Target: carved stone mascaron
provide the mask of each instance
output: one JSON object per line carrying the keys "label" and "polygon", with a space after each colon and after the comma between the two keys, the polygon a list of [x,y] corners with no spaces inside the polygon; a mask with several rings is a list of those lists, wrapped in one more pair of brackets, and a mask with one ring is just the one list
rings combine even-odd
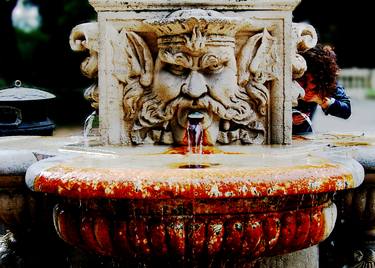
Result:
{"label": "carved stone mascaron", "polygon": [[[297,53],[316,45],[316,32],[311,26],[302,24],[291,24],[291,11],[296,1],[284,1],[272,9],[262,1],[244,1],[243,5],[229,4],[225,7],[219,4],[217,9],[227,9],[223,11],[213,11],[210,0],[199,5],[200,9],[193,7],[191,1],[183,2],[178,10],[175,1],[164,3],[156,1],[161,7],[169,6],[172,11],[157,10],[145,0],[139,3],[147,11],[131,12],[132,4],[125,8],[123,1],[106,1],[107,9],[102,9],[101,1],[92,1],[99,12],[98,23],[81,24],[73,29],[70,40],[72,49],[80,51],[87,50],[89,55],[80,67],[85,75],[98,81],[86,91],[86,96],[100,112],[100,129],[103,142],[111,144],[138,144],[142,143],[187,144],[187,127],[190,116],[198,114],[203,128],[203,144],[287,144],[291,142],[291,105],[303,91],[293,79],[302,75],[306,68],[305,60]],[[185,5],[189,9],[179,9]]]}

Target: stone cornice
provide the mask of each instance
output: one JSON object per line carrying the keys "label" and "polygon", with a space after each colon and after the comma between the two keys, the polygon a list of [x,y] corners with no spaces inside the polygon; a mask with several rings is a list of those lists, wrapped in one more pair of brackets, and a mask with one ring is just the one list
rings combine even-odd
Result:
{"label": "stone cornice", "polygon": [[186,9],[193,8],[197,8],[221,10],[230,10],[234,9],[239,10],[283,10],[292,11],[300,2],[300,0],[276,0],[278,1],[270,0],[227,0],[170,0],[166,1],[160,0],[139,0],[135,1],[117,0],[89,0],[90,4],[94,7],[97,12],[106,11],[117,11],[122,10],[122,11],[145,10],[175,10],[183,8]]}

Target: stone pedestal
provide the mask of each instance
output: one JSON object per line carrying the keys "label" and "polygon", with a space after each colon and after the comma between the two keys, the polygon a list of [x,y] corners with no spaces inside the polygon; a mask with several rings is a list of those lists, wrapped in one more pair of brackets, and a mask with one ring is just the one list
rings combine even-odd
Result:
{"label": "stone pedestal", "polygon": [[308,248],[287,254],[263,259],[256,264],[256,268],[289,268],[293,267],[300,268],[319,268],[319,253],[318,246],[314,246]]}
{"label": "stone pedestal", "polygon": [[[25,183],[25,175],[27,168],[38,161],[38,156],[30,150],[19,149],[17,150],[7,150],[1,149],[0,154],[0,222],[1,227],[0,240],[0,267],[5,268],[38,267],[53,267],[60,268],[65,267],[66,250],[65,245],[59,239],[54,230],[52,218],[52,208],[51,204],[53,197],[47,198],[45,195],[32,192],[27,187]],[[1,148],[6,147],[3,142],[7,139],[7,144],[12,143],[12,138],[5,138],[0,141]]]}
{"label": "stone pedestal", "polygon": [[[365,176],[364,183],[359,187],[342,194],[339,202],[342,208],[340,217],[341,225],[336,235],[344,237],[337,238],[337,242],[341,243],[341,247],[345,246],[345,249],[348,253],[343,261],[347,266],[345,267],[373,267],[375,264],[375,173],[370,173]],[[337,252],[338,255],[343,252]]]}

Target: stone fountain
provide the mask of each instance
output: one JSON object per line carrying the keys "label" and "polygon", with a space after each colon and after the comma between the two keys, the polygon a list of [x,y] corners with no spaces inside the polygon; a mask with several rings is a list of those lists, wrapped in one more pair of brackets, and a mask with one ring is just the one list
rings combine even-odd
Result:
{"label": "stone fountain", "polygon": [[[46,153],[33,148],[40,155],[55,155],[31,165],[27,170],[26,183],[31,190],[59,198],[53,211],[54,227],[63,240],[88,252],[125,259],[128,265],[208,267],[249,267],[261,258],[289,253],[314,246],[326,238],[331,232],[336,220],[336,208],[331,198],[335,192],[359,186],[364,178],[363,167],[355,160],[334,155],[320,155],[317,146],[309,144],[291,145],[292,106],[304,91],[295,80],[306,71],[306,63],[299,53],[316,45],[316,32],[310,25],[292,23],[292,11],[299,2],[295,0],[195,1],[172,1],[145,0],[130,2],[119,0],[90,0],[98,14],[98,22],[78,25],[71,31],[70,44],[73,50],[87,52],[88,56],[81,65],[82,72],[95,81],[85,94],[99,114],[99,136],[80,143],[58,143]],[[7,142],[7,150],[18,148],[20,143]],[[42,139],[37,146],[46,150]]]}

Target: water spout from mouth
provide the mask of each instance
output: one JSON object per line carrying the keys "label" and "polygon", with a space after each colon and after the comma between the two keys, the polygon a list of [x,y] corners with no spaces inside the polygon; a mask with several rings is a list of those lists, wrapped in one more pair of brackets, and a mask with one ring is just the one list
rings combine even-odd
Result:
{"label": "water spout from mouth", "polygon": [[203,131],[202,122],[204,117],[202,113],[198,112],[193,112],[188,115],[187,135],[188,139],[188,144],[189,152],[198,154],[202,154],[203,136]]}

